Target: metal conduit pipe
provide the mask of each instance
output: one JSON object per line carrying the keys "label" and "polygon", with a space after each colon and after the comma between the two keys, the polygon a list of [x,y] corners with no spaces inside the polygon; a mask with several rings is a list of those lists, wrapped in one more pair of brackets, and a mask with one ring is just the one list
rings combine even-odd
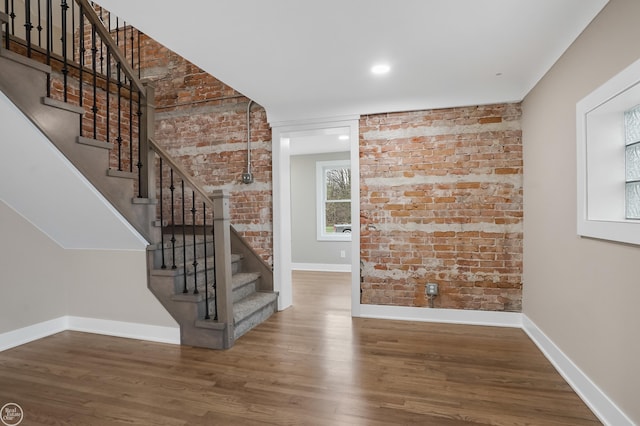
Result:
{"label": "metal conduit pipe", "polygon": [[251,171],[251,141],[250,112],[252,104],[254,103],[253,100],[249,100],[247,107],[246,117],[247,125],[247,168],[246,173],[243,173],[242,178],[243,183],[248,184],[253,183],[253,177]]}

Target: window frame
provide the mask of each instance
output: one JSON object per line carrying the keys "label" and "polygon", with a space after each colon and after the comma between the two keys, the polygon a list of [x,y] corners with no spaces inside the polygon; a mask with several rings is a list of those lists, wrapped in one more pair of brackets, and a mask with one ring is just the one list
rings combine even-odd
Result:
{"label": "window frame", "polygon": [[[317,228],[316,237],[318,241],[352,241],[351,233],[326,233],[326,205],[327,201],[332,202],[345,202],[352,203],[352,197],[344,200],[326,200],[326,171],[334,169],[347,168],[351,171],[351,165],[350,160],[331,160],[327,161],[316,161],[316,217]],[[350,190],[353,191],[353,184],[351,181]],[[349,222],[353,223],[353,217]]]}
{"label": "window frame", "polygon": [[577,234],[581,236],[636,245],[640,245],[640,221],[626,218],[626,176],[625,153],[626,143],[624,131],[624,111],[635,105],[640,104],[640,59],[603,84],[576,104],[577,166]]}

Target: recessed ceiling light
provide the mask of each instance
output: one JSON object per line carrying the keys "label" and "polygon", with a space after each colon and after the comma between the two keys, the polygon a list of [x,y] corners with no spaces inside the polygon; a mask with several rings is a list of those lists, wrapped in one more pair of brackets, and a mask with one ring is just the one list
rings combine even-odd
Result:
{"label": "recessed ceiling light", "polygon": [[338,139],[342,141],[345,141],[350,139],[349,136],[350,135],[339,135]]}
{"label": "recessed ceiling light", "polygon": [[390,66],[387,64],[375,64],[371,69],[372,74],[380,75],[388,73],[390,70]]}

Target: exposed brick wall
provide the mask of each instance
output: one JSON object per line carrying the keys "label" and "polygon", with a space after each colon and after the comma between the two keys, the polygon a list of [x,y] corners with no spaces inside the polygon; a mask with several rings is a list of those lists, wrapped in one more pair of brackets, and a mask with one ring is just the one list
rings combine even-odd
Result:
{"label": "exposed brick wall", "polygon": [[141,59],[142,77],[152,81],[156,90],[156,140],[174,157],[208,190],[224,188],[230,192],[230,211],[232,224],[268,263],[272,263],[272,221],[271,132],[266,119],[266,113],[262,107],[254,104],[251,111],[251,136],[252,146],[251,163],[254,182],[248,185],[242,183],[242,174],[247,168],[247,134],[246,111],[249,100],[241,94],[213,77],[178,55],[143,34],[141,38]]}
{"label": "exposed brick wall", "polygon": [[364,266],[364,281],[362,285],[362,302],[368,304],[385,304],[405,306],[427,306],[425,284],[432,281],[440,285],[440,294],[435,301],[435,307],[505,311],[519,311],[521,307],[522,265],[522,154],[519,104],[495,105],[363,116],[360,121],[361,255]]}

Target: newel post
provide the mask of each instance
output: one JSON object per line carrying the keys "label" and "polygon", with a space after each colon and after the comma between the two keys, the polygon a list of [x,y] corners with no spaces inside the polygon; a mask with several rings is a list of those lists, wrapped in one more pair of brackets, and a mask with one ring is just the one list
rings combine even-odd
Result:
{"label": "newel post", "polygon": [[141,198],[155,198],[155,154],[149,147],[149,139],[154,138],[155,130],[155,88],[150,81],[143,81],[146,95],[142,98],[140,107],[141,111],[140,122],[140,129],[139,160],[140,164],[139,189],[139,194]]}
{"label": "newel post", "polygon": [[224,339],[224,345],[226,349],[234,345],[234,322],[232,292],[231,244],[231,237],[229,207],[229,193],[224,190],[214,190],[211,198],[214,203],[214,220],[213,218],[215,253],[215,277],[217,300],[217,307],[218,321],[226,324]]}

